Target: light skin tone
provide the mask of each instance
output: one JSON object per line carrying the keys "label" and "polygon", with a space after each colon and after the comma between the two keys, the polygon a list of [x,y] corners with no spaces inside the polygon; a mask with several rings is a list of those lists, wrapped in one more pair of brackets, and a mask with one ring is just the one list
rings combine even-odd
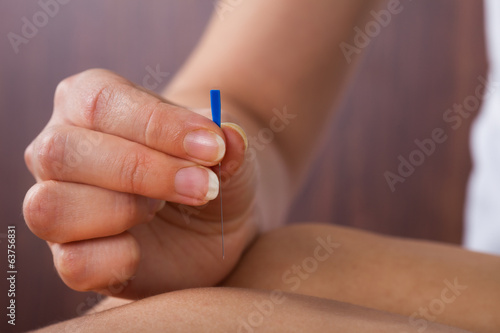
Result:
{"label": "light skin tone", "polygon": [[384,236],[352,229],[323,225],[302,225],[277,229],[258,237],[220,288],[191,289],[168,293],[134,302],[112,297],[105,299],[86,316],[46,328],[39,332],[53,332],[70,327],[72,332],[104,332],[112,328],[119,330],[176,331],[238,331],[245,322],[253,329],[265,332],[283,331],[380,332],[498,332],[500,325],[498,314],[500,307],[500,257],[466,251],[456,246]]}
{"label": "light skin tone", "polygon": [[[375,2],[363,0],[319,1],[312,3],[295,0],[263,1],[248,1],[222,21],[215,15],[197,49],[161,96],[145,90],[113,73],[103,70],[90,70],[65,79],[56,89],[53,115],[42,132],[26,150],[25,160],[38,183],[26,194],[24,213],[27,224],[36,235],[49,242],[57,271],[67,285],[76,290],[102,290],[112,278],[124,281],[134,277],[120,297],[137,298],[189,287],[211,286],[223,280],[237,263],[241,254],[259,231],[283,224],[287,208],[306,175],[315,146],[322,140],[318,135],[350,69],[338,48],[339,42],[353,38],[352,24],[362,24]],[[226,259],[221,261],[219,200],[212,200],[219,190],[216,175],[210,170],[222,160],[223,177]],[[209,91],[213,87],[222,91],[223,121],[228,122],[221,129],[208,119]],[[282,127],[271,142],[258,141],[262,129]],[[275,107],[283,115],[293,114],[294,119],[276,120]],[[249,13],[261,11],[258,27]],[[189,207],[206,205],[197,209]]]}
{"label": "light skin tone", "polygon": [[[37,182],[26,195],[23,209],[27,225],[38,236],[48,242],[53,254],[55,267],[63,281],[74,290],[105,292],[111,282],[126,285],[116,296],[127,299],[139,299],[185,288],[214,286],[225,280],[238,264],[242,254],[261,231],[282,225],[288,206],[307,175],[313,155],[322,140],[323,127],[353,66],[347,64],[338,46],[343,41],[351,41],[354,35],[353,26],[365,24],[369,11],[384,1],[350,0],[318,0],[311,2],[299,0],[245,1],[222,19],[215,15],[198,47],[161,96],[137,86],[115,74],[104,70],[90,70],[65,79],[56,89],[53,114],[46,127],[25,151],[26,163]],[[221,260],[219,200],[215,198],[220,187],[214,171],[222,159],[226,260]],[[221,129],[209,119],[209,89],[220,89],[222,93],[223,117],[224,124]],[[262,141],[264,129],[275,131],[272,140]]]}
{"label": "light skin tone", "polygon": [[[271,293],[257,290],[224,288],[213,288],[211,289],[193,289],[160,295],[107,311],[79,318],[70,322],[65,322],[36,331],[40,333],[49,332],[107,332],[111,329],[122,332],[135,332],[139,331],[150,332],[253,332],[254,327],[260,332],[344,332],[351,333],[361,332],[400,333],[409,328],[405,317],[355,306],[339,302],[287,293],[280,294],[284,303],[274,305],[268,316],[259,318],[259,313],[254,304],[258,302],[265,302],[271,298]],[[467,331],[431,323],[426,331],[430,333],[463,333]],[[287,322],[287,329],[283,328],[283,322]]]}

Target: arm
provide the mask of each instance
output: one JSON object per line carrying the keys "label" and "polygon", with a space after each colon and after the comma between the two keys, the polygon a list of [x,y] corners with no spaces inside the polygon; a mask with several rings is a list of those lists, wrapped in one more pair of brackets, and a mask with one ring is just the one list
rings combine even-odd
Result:
{"label": "arm", "polygon": [[[136,332],[140,331],[155,332],[254,332],[298,332],[379,333],[400,333],[411,329],[405,317],[335,301],[289,293],[272,293],[264,291],[232,288],[210,288],[208,289],[191,289],[159,295],[106,311],[85,316],[38,330],[37,333],[66,332],[78,333],[83,332],[109,332],[110,330],[122,332]],[[437,324],[430,324],[426,332],[433,333],[465,333],[465,331]]]}
{"label": "arm", "polygon": [[[292,0],[254,0],[242,2],[234,11],[225,13],[223,17],[214,15],[204,37],[191,57],[164,93],[167,98],[184,105],[196,107],[206,107],[209,103],[205,92],[214,87],[222,90],[225,113],[236,118],[249,135],[250,141],[262,170],[262,188],[257,195],[267,224],[281,224],[288,204],[303,181],[321,138],[329,113],[341,94],[346,79],[354,66],[348,64],[339,46],[343,42],[350,42],[354,38],[354,26],[365,26],[369,12],[383,0],[316,0],[312,1]],[[273,109],[291,116],[284,122],[275,122],[276,115]],[[274,130],[274,140],[262,139],[264,127]]]}
{"label": "arm", "polygon": [[[115,284],[126,286],[116,295],[134,299],[178,289],[215,285],[227,276],[259,231],[283,223],[287,207],[306,172],[327,112],[340,93],[340,89],[349,69],[338,46],[340,42],[351,39],[354,25],[361,24],[376,0],[318,0],[305,2],[300,0],[244,1],[242,7],[222,21],[215,17],[198,48],[165,93],[166,97],[180,104],[195,108],[208,106],[208,89],[222,88],[225,119],[242,125],[249,134],[248,138],[237,124],[225,124],[220,128],[207,118],[204,110],[193,111],[170,103],[165,99],[107,71],[90,70],[63,80],[56,89],[53,114],[46,127],[25,152],[26,164],[38,182],[26,194],[23,210],[27,224],[36,235],[49,242],[57,271],[65,283],[73,289],[106,292]],[[222,162],[224,202],[226,258],[221,261],[219,182],[213,170]],[[282,113],[284,105],[296,118],[283,120],[278,124],[272,110],[276,108]],[[272,137],[266,144],[256,142],[263,134]]]}
{"label": "arm", "polygon": [[225,286],[263,289],[270,290],[274,289],[336,300],[405,316],[413,331],[422,330],[434,322],[455,326],[477,332],[498,332],[500,328],[500,257],[467,251],[456,246],[383,236],[341,227],[321,225],[305,225],[279,229],[261,236],[242,259],[236,269],[225,282]]}
{"label": "arm", "polygon": [[465,332],[441,324],[451,325],[476,332],[497,332],[500,326],[497,314],[500,304],[500,258],[463,250],[458,247],[427,242],[397,239],[349,229],[322,225],[306,225],[279,229],[261,236],[249,249],[235,270],[224,283],[225,288],[193,289],[164,294],[122,306],[126,301],[109,297],[86,316],[48,327],[39,332],[67,331],[76,332],[97,332],[110,330],[185,331],[227,331],[231,330],[289,331],[370,332]]}
{"label": "arm", "polygon": [[[435,323],[450,325],[477,332],[498,332],[500,325],[498,314],[500,306],[500,257],[465,251],[458,247],[430,242],[398,239],[345,228],[322,225],[304,225],[278,229],[260,236],[249,249],[223,286],[237,289],[188,290],[182,293],[166,294],[152,303],[145,302],[134,305],[134,311],[146,312],[158,301],[159,306],[168,307],[171,301],[169,297],[179,297],[185,304],[197,298],[212,297],[219,299],[224,306],[215,305],[216,313],[210,314],[211,318],[232,318],[228,313],[246,316],[242,301],[252,299],[258,303],[273,291],[284,294],[287,301],[274,306],[283,310],[279,316],[272,316],[266,326],[272,327],[280,322],[288,328],[309,317],[322,317],[315,306],[322,304],[326,306],[336,325],[368,324],[371,332],[376,329],[387,330],[390,323],[406,324],[399,332],[433,331]],[[108,298],[93,309],[93,313],[123,305],[123,300]],[[180,317],[190,316],[190,305],[188,305]],[[305,306],[309,310],[296,313],[296,306]],[[231,320],[222,319],[225,324],[231,324]],[[300,298],[298,294],[313,297]],[[125,310],[121,318],[127,318]],[[215,324],[209,321],[207,328]],[[348,313],[352,321],[346,319]]]}

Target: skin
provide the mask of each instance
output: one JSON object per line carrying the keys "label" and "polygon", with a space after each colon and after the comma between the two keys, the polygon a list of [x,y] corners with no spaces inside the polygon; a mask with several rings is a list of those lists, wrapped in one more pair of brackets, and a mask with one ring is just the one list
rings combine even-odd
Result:
{"label": "skin", "polygon": [[[178,291],[149,298],[103,312],[82,317],[72,321],[61,323],[36,331],[40,333],[57,332],[109,332],[110,329],[122,332],[187,332],[251,332],[255,329],[261,332],[276,332],[280,331],[293,332],[349,332],[399,333],[410,329],[407,318],[334,301],[286,293],[280,295],[280,303],[273,306],[266,316],[259,320],[259,313],[255,305],[269,302],[271,294],[265,291],[229,288],[209,288]],[[467,331],[436,324],[430,324],[426,332],[433,333],[463,333]],[[283,322],[287,322],[287,328],[283,328]]]}
{"label": "skin", "polygon": [[[70,287],[77,290],[101,290],[112,284],[123,283],[134,276],[119,296],[131,298],[139,298],[165,291],[189,287],[214,285],[227,275],[258,230],[252,218],[254,189],[248,182],[254,181],[253,163],[243,165],[246,142],[241,128],[234,124],[227,124],[221,129],[203,115],[172,105],[116,75],[104,70],[91,70],[65,80],[57,88],[53,116],[44,130],[27,149],[25,161],[38,182],[28,191],[24,204],[24,213],[27,224],[36,235],[48,241],[54,257],[54,264],[63,281]],[[244,188],[237,200],[227,199],[226,242],[228,255],[223,262],[220,257],[220,232],[219,201],[215,200],[205,207],[186,213],[188,205],[206,204],[207,184],[201,180],[181,186],[183,193],[191,191],[192,196],[181,195],[176,180],[178,171],[195,167],[208,181],[209,167],[218,163],[216,147],[197,147],[200,158],[190,157],[185,148],[185,138],[189,133],[203,131],[213,136],[224,138],[221,148],[225,163],[222,172],[230,176],[240,168],[240,177],[231,181],[224,189],[229,193]],[[83,141],[92,147],[82,156],[77,155]],[[181,258],[186,254],[194,260],[187,261]],[[206,162],[201,161],[201,157],[214,159]],[[171,200],[162,206],[162,200]]]}
{"label": "skin", "polygon": [[[417,312],[416,320],[426,318],[428,323],[433,321],[477,332],[498,332],[500,328],[500,318],[498,314],[500,307],[500,257],[467,251],[457,246],[424,241],[390,237],[343,227],[319,225],[302,225],[278,229],[261,236],[242,259],[236,269],[223,284],[227,286],[271,290],[275,289],[339,301],[402,315],[408,317]],[[321,247],[318,238],[325,242],[329,240],[336,245],[329,253]],[[415,327],[422,327],[422,322]],[[299,267],[294,272],[293,267]]]}
{"label": "skin", "polygon": [[[352,229],[323,225],[301,225],[277,229],[261,236],[250,247],[234,270],[220,288],[191,289],[167,293],[135,302],[110,297],[91,310],[88,315],[43,329],[38,332],[53,332],[68,329],[73,332],[104,332],[112,328],[121,331],[237,331],[243,322],[252,323],[251,329],[267,332],[285,331],[378,332],[498,332],[500,325],[498,314],[500,307],[500,257],[466,251],[456,246],[384,236]],[[286,274],[295,266],[303,267],[292,275],[300,280],[299,285]],[[307,258],[315,258],[316,266],[308,264]],[[263,314],[261,322],[256,316],[255,310]],[[322,246],[328,243],[332,244],[331,251]]]}
{"label": "skin", "polygon": [[[237,263],[241,255],[258,233],[283,224],[287,208],[308,171],[313,153],[321,142],[320,132],[352,67],[346,61],[337,45],[354,37],[352,26],[364,23],[377,1],[351,0],[305,2],[300,0],[249,1],[223,19],[215,15],[197,49],[161,96],[146,90],[109,71],[89,70],[63,80],[56,89],[53,114],[46,127],[26,149],[25,161],[37,182],[27,193],[23,208],[26,223],[34,234],[48,242],[53,254],[54,264],[61,278],[70,288],[81,291],[104,291],[111,284],[127,285],[117,296],[135,299],[184,288],[215,285],[224,279]],[[219,201],[209,194],[218,194],[218,184],[211,169],[222,160],[226,259],[221,261]],[[223,119],[225,123],[221,129],[208,119],[208,91],[213,88],[222,90]],[[262,143],[262,133],[269,135],[270,128],[274,129],[273,140]],[[201,135],[202,143],[194,146],[193,134]],[[291,118],[280,120],[275,111],[287,115]],[[196,170],[197,174],[185,176],[187,169]],[[259,12],[259,24],[255,25],[255,15]]]}

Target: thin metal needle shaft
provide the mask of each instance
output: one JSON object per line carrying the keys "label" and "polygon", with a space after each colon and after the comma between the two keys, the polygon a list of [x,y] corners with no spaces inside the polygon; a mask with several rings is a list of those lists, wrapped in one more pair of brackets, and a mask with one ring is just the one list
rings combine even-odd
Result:
{"label": "thin metal needle shaft", "polygon": [[220,206],[221,224],[221,228],[222,248],[222,257],[224,260],[225,255],[224,238],[223,218],[223,211],[222,196],[222,192],[221,173],[221,163],[219,163],[219,182],[220,202]]}

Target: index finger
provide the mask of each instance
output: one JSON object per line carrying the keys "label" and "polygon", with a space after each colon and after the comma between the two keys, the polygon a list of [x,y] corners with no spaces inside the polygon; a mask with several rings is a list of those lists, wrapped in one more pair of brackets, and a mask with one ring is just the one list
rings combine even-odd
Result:
{"label": "index finger", "polygon": [[56,91],[54,103],[54,121],[67,123],[77,126],[118,136],[141,144],[167,154],[208,166],[216,165],[223,157],[226,149],[222,130],[208,118],[181,107],[170,104],[161,97],[148,92],[129,81],[111,72],[104,70],[90,70],[61,81]]}

